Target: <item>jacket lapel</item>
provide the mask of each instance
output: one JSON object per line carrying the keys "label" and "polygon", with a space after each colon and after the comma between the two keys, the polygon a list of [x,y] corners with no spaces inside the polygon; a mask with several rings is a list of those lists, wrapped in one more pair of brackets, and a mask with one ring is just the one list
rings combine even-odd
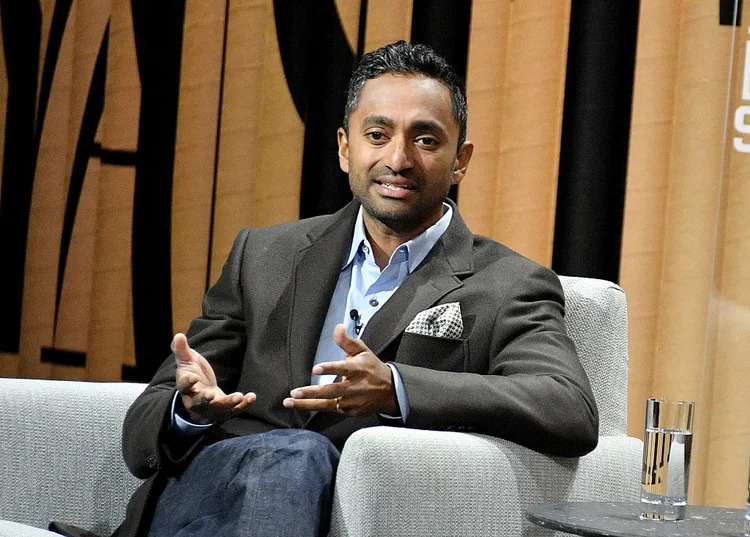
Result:
{"label": "jacket lapel", "polygon": [[[369,321],[361,338],[375,355],[381,357],[382,353],[394,340],[400,336],[416,314],[432,306],[449,292],[461,286],[462,277],[473,273],[473,260],[472,256],[473,236],[462,219],[453,201],[447,200],[452,206],[454,211],[451,223],[446,231],[419,267],[412,272],[393,295]],[[304,427],[319,431],[334,426],[339,422],[349,418],[339,414],[329,413],[318,413],[309,417]]]}
{"label": "jacket lapel", "polygon": [[461,286],[461,277],[473,272],[472,252],[473,236],[462,219],[453,201],[447,200],[453,206],[453,216],[449,227],[422,263],[410,274],[399,288],[372,318],[363,332],[362,339],[375,354],[379,356],[387,346],[399,336],[418,313],[432,306],[448,293]]}
{"label": "jacket lapel", "polygon": [[460,280],[451,273],[444,270],[449,267],[442,252],[431,262],[423,265],[412,273],[392,296],[370,320],[361,338],[377,356],[397,337],[402,333],[416,314],[428,308],[436,302],[443,296],[461,285]]}
{"label": "jacket lapel", "polygon": [[[359,204],[350,203],[325,224],[312,230],[308,236],[310,243],[301,249],[295,257],[295,268],[289,331],[288,359],[289,359],[290,384],[292,388],[309,385],[312,368],[318,343],[333,293],[337,283],[344,257],[348,253]],[[309,413],[300,411],[300,417],[304,423]]]}

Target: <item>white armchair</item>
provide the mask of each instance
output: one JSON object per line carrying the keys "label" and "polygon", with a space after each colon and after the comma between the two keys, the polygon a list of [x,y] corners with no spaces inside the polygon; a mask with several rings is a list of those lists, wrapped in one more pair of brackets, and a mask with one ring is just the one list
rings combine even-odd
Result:
{"label": "white armchair", "polygon": [[[624,294],[620,288],[608,282],[577,278],[561,278],[566,295],[566,323],[592,384],[601,418],[599,447],[581,459],[551,458],[503,440],[476,434],[378,427],[357,432],[346,443],[337,475],[331,533],[332,537],[399,536],[514,536],[550,535],[549,531],[531,526],[522,513],[527,506],[548,501],[577,500],[638,500],[642,441],[625,436],[627,372],[627,320]],[[51,519],[71,523],[104,536],[110,534],[123,519],[126,503],[139,481],[126,470],[121,454],[121,427],[126,409],[146,385],[139,384],[0,379],[0,537],[52,537],[45,529]]]}
{"label": "white armchair", "polygon": [[626,299],[622,289],[609,282],[584,278],[561,277],[566,299],[566,329],[576,345],[582,363],[590,379],[600,414],[600,435],[598,447],[584,458],[570,459],[545,456],[510,442],[478,434],[414,430],[382,427],[358,431],[347,441],[338,470],[332,521],[332,535],[337,537],[394,536],[530,537],[552,535],[551,531],[534,526],[525,519],[524,509],[539,503],[565,501],[639,501],[642,440],[626,437],[628,363]]}

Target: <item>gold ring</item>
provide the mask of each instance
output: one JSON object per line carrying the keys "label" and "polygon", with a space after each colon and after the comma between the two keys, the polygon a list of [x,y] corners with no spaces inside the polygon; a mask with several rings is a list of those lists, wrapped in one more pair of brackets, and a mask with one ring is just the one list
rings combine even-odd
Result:
{"label": "gold ring", "polygon": [[335,399],[336,403],[336,411],[337,413],[341,413],[340,403],[341,399],[341,397],[338,397]]}

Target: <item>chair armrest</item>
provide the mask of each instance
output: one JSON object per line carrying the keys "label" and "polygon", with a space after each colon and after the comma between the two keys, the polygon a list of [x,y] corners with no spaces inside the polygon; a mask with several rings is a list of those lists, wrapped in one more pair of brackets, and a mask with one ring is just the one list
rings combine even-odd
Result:
{"label": "chair armrest", "polygon": [[139,482],[126,469],[121,452],[121,430],[123,418],[130,404],[144,388],[144,384],[76,382],[44,380],[0,379],[0,506],[0,518],[45,529],[51,520],[68,522],[102,535],[109,535],[123,519],[127,501]]}
{"label": "chair armrest", "polygon": [[541,503],[563,501],[635,501],[639,500],[642,445],[640,440],[627,437],[600,437],[598,447],[585,457],[570,459],[546,456],[507,441],[477,434],[378,427],[357,431],[345,445],[337,474],[332,519],[332,537],[377,536],[514,536],[550,535],[526,520],[524,513],[528,507]]}
{"label": "chair armrest", "polygon": [[59,535],[39,528],[22,524],[1,520],[0,521],[0,537],[59,537]]}

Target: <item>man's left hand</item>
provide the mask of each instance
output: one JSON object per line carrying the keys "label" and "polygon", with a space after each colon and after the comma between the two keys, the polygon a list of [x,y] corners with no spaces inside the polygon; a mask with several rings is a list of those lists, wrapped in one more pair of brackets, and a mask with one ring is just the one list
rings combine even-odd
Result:
{"label": "man's left hand", "polygon": [[340,324],[335,327],[333,336],[335,343],[345,351],[345,360],[316,364],[311,372],[316,375],[336,375],[342,380],[330,384],[309,386],[294,389],[290,392],[291,397],[284,399],[283,405],[288,408],[295,408],[312,411],[338,412],[350,416],[362,416],[377,413],[382,413],[397,416],[400,412],[393,385],[391,368],[384,363],[359,339],[349,336],[344,325]]}

